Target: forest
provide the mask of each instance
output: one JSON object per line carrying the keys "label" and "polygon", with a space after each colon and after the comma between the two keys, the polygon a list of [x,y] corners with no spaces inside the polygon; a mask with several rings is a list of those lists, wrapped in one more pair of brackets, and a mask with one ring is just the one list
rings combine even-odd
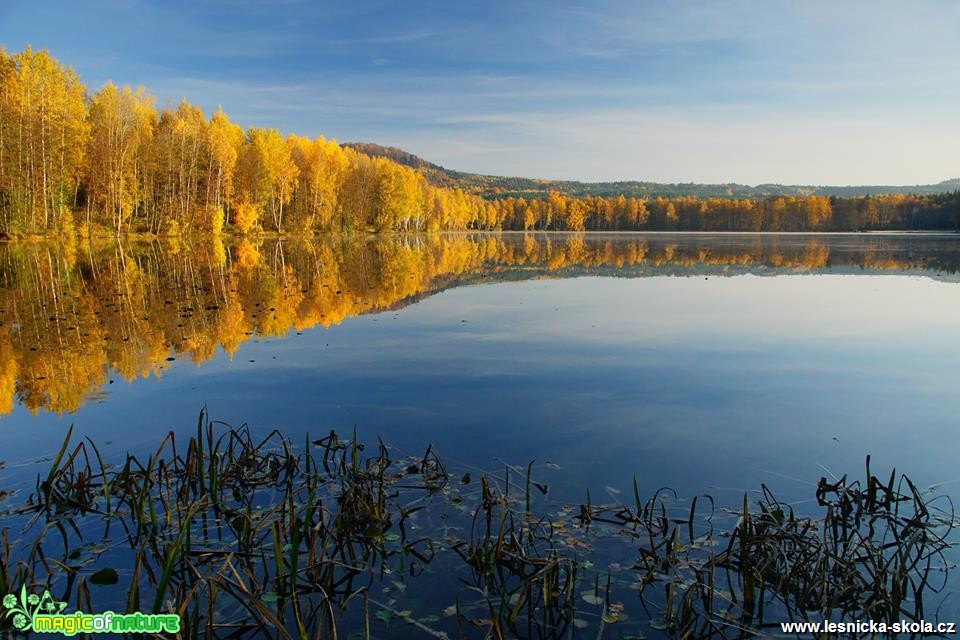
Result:
{"label": "forest", "polygon": [[241,128],[220,107],[211,115],[184,100],[174,107],[159,107],[145,88],[118,87],[110,82],[92,94],[73,71],[45,51],[28,48],[12,55],[0,49],[0,238],[80,233],[89,236],[279,233],[290,234],[461,230],[672,231],[803,231],[960,230],[960,192],[916,195],[902,193],[856,197],[823,196],[707,197],[572,196],[556,191],[513,197],[482,193],[465,183],[435,184],[425,172],[386,157],[371,155],[331,139],[285,135],[273,128]]}

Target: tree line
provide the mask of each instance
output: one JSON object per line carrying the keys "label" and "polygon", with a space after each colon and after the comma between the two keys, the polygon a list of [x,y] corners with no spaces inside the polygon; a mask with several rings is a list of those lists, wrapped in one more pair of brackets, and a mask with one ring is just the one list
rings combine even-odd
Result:
{"label": "tree line", "polygon": [[13,56],[0,48],[0,235],[9,236],[56,234],[80,230],[90,235],[219,233],[225,230],[243,234],[262,231],[285,233],[373,231],[502,230],[610,230],[817,231],[891,229],[957,229],[960,225],[960,193],[930,196],[892,195],[851,198],[824,197],[710,198],[570,197],[554,191],[543,197],[486,199],[456,186],[433,184],[422,172],[385,157],[375,157],[328,139],[286,135],[273,128],[240,128],[220,107],[208,118],[202,109],[184,100],[175,107],[157,108],[155,99],[142,88],[118,87],[110,83],[91,94],[73,71],[45,52],[27,48]]}
{"label": "tree line", "polygon": [[260,230],[286,232],[369,230],[380,231],[466,229],[484,202],[458,189],[436,188],[414,169],[382,158],[373,158],[320,137],[283,136],[277,129],[252,127],[244,131],[219,107],[208,119],[200,108],[184,100],[174,108],[157,109],[154,98],[142,88],[118,87],[110,83],[91,95],[75,73],[45,52],[28,48],[12,56],[0,50],[0,231],[8,235],[43,234],[81,227],[100,232],[176,235],[192,231],[219,232],[228,227],[242,233]]}
{"label": "tree line", "polygon": [[759,200],[748,199],[687,197],[642,199],[620,195],[615,197],[587,196],[579,198],[552,192],[544,199],[507,198],[490,202],[486,218],[477,227],[524,230],[614,231],[766,231],[770,232],[904,230],[960,230],[960,192],[932,195],[913,195],[895,194],[844,198],[832,196],[780,196]]}

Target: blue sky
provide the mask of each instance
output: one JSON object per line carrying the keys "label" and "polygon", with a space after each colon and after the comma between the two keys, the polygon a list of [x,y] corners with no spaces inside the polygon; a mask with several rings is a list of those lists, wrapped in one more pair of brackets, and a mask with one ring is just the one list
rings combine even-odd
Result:
{"label": "blue sky", "polygon": [[144,85],[164,106],[184,97],[210,111],[220,103],[240,125],[275,126],[283,131],[399,146],[448,167],[486,173],[589,180],[638,179],[668,181],[843,184],[935,182],[960,175],[960,4],[953,2],[804,2],[716,0],[705,2],[596,1],[592,2],[311,2],[304,0],[195,0],[191,2],[4,0],[0,5],[0,43],[13,52],[28,44],[45,49],[76,69],[93,90],[109,79],[119,84]]}

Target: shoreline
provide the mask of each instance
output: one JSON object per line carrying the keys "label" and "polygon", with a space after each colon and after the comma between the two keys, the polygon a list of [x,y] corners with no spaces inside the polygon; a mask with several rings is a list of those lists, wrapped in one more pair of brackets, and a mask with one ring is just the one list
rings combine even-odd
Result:
{"label": "shoreline", "polygon": [[[146,241],[161,240],[173,240],[178,241],[198,239],[242,240],[275,240],[345,239],[463,235],[550,235],[596,237],[639,236],[767,236],[860,237],[864,236],[955,237],[960,236],[960,230],[895,230],[841,231],[730,231],[708,230],[591,230],[581,231],[559,230],[501,230],[466,229],[458,230],[395,232],[371,232],[345,233],[329,232],[307,233],[288,233],[266,232],[251,234],[227,233],[216,234],[208,233],[193,233],[186,235],[161,235],[146,233],[135,233],[116,235],[75,235],[77,241],[88,240],[101,241],[118,240]],[[64,241],[63,235],[55,234],[12,236],[0,236],[0,244],[39,243],[53,240]]]}

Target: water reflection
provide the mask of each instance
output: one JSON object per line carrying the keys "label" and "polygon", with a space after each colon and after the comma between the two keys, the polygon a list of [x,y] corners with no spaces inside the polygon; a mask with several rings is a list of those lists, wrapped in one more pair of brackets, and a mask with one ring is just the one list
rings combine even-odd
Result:
{"label": "water reflection", "polygon": [[951,236],[641,235],[464,234],[295,241],[238,241],[45,244],[0,244],[0,414],[10,413],[18,402],[32,412],[71,413],[103,391],[115,374],[129,381],[161,375],[176,358],[189,358],[199,364],[211,359],[219,349],[232,357],[243,342],[257,336],[278,336],[319,326],[329,327],[353,316],[398,308],[440,291],[467,284],[547,277],[610,275],[629,277],[840,272],[911,272],[952,281],[960,266],[960,250]]}

